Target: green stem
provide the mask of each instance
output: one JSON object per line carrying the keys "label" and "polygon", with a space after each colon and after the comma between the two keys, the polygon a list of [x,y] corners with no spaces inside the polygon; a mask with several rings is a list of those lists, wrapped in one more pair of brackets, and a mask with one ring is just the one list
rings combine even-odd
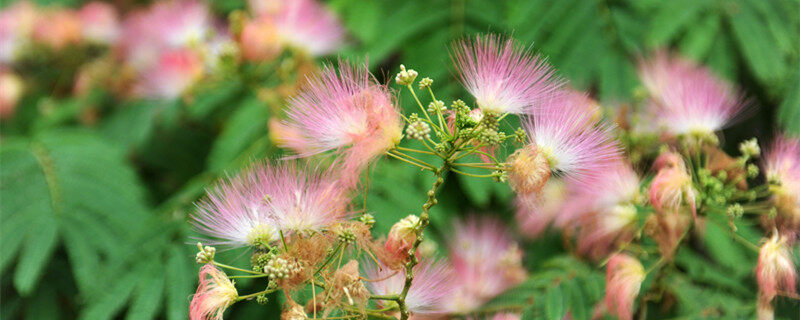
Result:
{"label": "green stem", "polygon": [[210,262],[216,266],[232,270],[249,273],[252,274],[263,275],[264,273],[254,271],[235,267],[217,262],[215,261]]}
{"label": "green stem", "polygon": [[333,257],[335,257],[336,253],[341,249],[342,243],[340,241],[331,253],[326,261],[319,267],[317,269],[314,274],[315,275],[319,274],[319,273],[326,265],[332,261]]}
{"label": "green stem", "polygon": [[394,154],[390,152],[386,152],[387,155],[402,161],[427,170],[433,170],[431,167],[421,164],[416,163],[406,159],[400,156]]}
{"label": "green stem", "polygon": [[[436,112],[438,117],[440,127],[444,129],[443,130],[447,135],[450,138],[451,134],[449,127],[448,127],[446,122],[443,117],[441,109],[437,108]],[[430,94],[435,104],[437,100],[431,88],[432,87],[428,87],[428,91]]]}
{"label": "green stem", "polygon": [[266,289],[262,291],[246,295],[242,296],[239,296],[236,300],[236,301],[240,301],[248,299],[264,294],[268,294],[276,291],[280,289],[275,288],[277,289]]}
{"label": "green stem", "polygon": [[441,130],[431,119],[425,108],[420,101],[415,92],[412,85],[411,84],[407,85],[407,86],[412,95],[423,113],[428,121],[431,125],[436,131],[441,132]]}
{"label": "green stem", "polygon": [[398,150],[411,152],[427,154],[432,155],[436,155],[436,153],[428,151],[414,149],[397,146],[398,147],[394,147]]}
{"label": "green stem", "polygon": [[399,299],[400,298],[399,295],[394,294],[392,295],[371,295],[370,294],[369,299],[376,300],[388,300],[395,301]]}
{"label": "green stem", "polygon": [[392,150],[391,152],[395,153],[395,154],[406,158],[407,159],[414,161],[418,163],[423,164],[431,168],[435,168],[434,166],[422,160],[407,154],[403,153],[398,150]]}
{"label": "green stem", "polygon": [[481,178],[490,178],[494,176],[494,174],[492,174],[482,175],[469,173],[452,168],[449,170],[459,174],[472,177]]}

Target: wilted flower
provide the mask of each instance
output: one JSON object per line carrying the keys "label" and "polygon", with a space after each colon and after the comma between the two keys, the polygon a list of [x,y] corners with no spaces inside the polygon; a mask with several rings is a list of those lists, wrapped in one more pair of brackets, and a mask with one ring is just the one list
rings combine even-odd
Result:
{"label": "wilted flower", "polygon": [[289,119],[270,129],[285,133],[281,138],[283,146],[293,149],[300,158],[331,150],[337,150],[341,155],[343,184],[348,187],[355,185],[362,170],[369,162],[395,146],[402,136],[402,123],[398,109],[392,96],[386,87],[378,84],[369,74],[365,65],[354,66],[342,61],[338,73],[330,66],[325,67],[321,74],[309,79],[304,89],[295,97],[290,100],[287,113]]}
{"label": "wilted flower", "polygon": [[199,285],[196,292],[191,301],[189,312],[190,320],[207,320],[205,319],[219,320],[223,319],[223,312],[234,303],[238,297],[238,293],[234,285],[223,272],[219,270],[212,265],[206,264],[200,269],[199,280]]}
{"label": "wilted flower", "polygon": [[554,72],[544,59],[525,50],[516,48],[512,39],[504,40],[494,35],[477,36],[474,41],[468,40],[461,41],[454,46],[452,57],[462,82],[468,91],[476,98],[478,106],[484,111],[500,114],[508,113],[519,114],[528,112],[539,104],[542,98],[551,94],[562,85],[562,81],[555,76]]}
{"label": "wilted flower", "polygon": [[[444,311],[441,306],[441,302],[452,290],[450,283],[452,276],[452,271],[450,266],[444,262],[424,259],[412,269],[414,277],[405,300],[405,304],[410,312],[419,315],[440,313]],[[396,270],[367,263],[364,268],[366,277],[371,281],[367,282],[367,286],[374,295],[399,295],[403,290],[406,278],[404,270]]]}
{"label": "wilted flower", "polygon": [[645,277],[644,269],[641,263],[635,258],[625,254],[616,254],[610,258],[607,266],[605,303],[610,313],[622,320],[628,320],[632,319],[633,307],[634,300],[638,295],[642,283]]}
{"label": "wilted flower", "polygon": [[470,218],[464,222],[455,223],[455,233],[449,241],[450,257],[453,267],[455,277],[453,278],[455,290],[447,299],[445,303],[449,311],[461,313],[471,311],[495,296],[523,281],[526,276],[526,272],[521,264],[522,252],[512,238],[508,231],[499,220],[488,218]]}
{"label": "wilted flower", "polygon": [[651,204],[658,212],[669,211],[677,212],[684,204],[689,206],[694,217],[696,217],[696,203],[697,191],[694,189],[691,176],[687,169],[684,161],[680,155],[672,152],[668,152],[659,156],[655,161],[654,166],[658,171],[651,184],[649,194]]}
{"label": "wilted flower", "polygon": [[119,18],[116,9],[110,4],[97,1],[85,3],[78,13],[80,19],[83,38],[88,41],[100,44],[113,44],[117,39],[120,32]]}
{"label": "wilted flower", "polygon": [[779,230],[792,238],[797,237],[800,229],[800,139],[784,136],[777,138],[766,152],[764,168],[773,196],[773,202],[778,212],[775,223]]}
{"label": "wilted flower", "polygon": [[340,187],[328,171],[322,172],[312,168],[299,168],[292,164],[271,165],[257,164],[235,177],[222,182],[214,189],[208,192],[208,197],[198,203],[198,211],[192,216],[197,230],[216,239],[210,243],[234,246],[263,245],[278,240],[278,230],[300,232],[312,230],[319,231],[347,216],[345,190]]}
{"label": "wilted flower", "polygon": [[419,224],[419,217],[415,215],[410,215],[395,223],[391,228],[384,248],[390,253],[399,256],[406,257],[408,251],[416,240],[417,236],[416,231]]}
{"label": "wilted flower", "polygon": [[744,110],[746,105],[743,101],[742,96],[734,87],[714,75],[711,71],[692,62],[678,57],[671,57],[663,52],[658,52],[651,60],[642,62],[639,67],[639,73],[641,78],[651,95],[651,105],[661,124],[667,128],[668,132],[676,135],[683,134],[690,134],[700,136],[708,136],[732,123],[739,117]]}
{"label": "wilted flower", "polygon": [[774,232],[773,236],[762,245],[756,269],[756,276],[759,287],[760,298],[764,299],[768,302],[781,292],[791,293],[795,293],[797,280],[797,273],[794,266],[791,255],[790,248],[786,243],[786,239],[780,236],[778,232]]}
{"label": "wilted flower", "polygon": [[524,195],[533,193],[542,189],[550,176],[551,173],[547,157],[543,152],[539,151],[537,146],[533,144],[529,144],[519,149],[507,158],[506,163],[506,169],[509,184],[514,191]]}
{"label": "wilted flower", "polygon": [[[612,126],[593,120],[594,114],[585,112],[586,108],[574,104],[587,99],[576,99],[576,95],[564,94],[556,94],[547,99],[545,104],[531,115],[523,118],[522,126],[526,130],[530,145],[529,152],[535,151],[541,154],[547,161],[542,164],[540,160],[534,163],[542,168],[528,168],[525,172],[536,173],[542,172],[544,168],[556,175],[562,176],[568,181],[579,184],[596,181],[599,173],[619,159],[619,150],[611,135]],[[539,186],[544,184],[531,183],[532,186]],[[528,156],[532,159],[538,159],[538,155],[534,157]],[[541,180],[537,178],[530,181],[536,181]]]}

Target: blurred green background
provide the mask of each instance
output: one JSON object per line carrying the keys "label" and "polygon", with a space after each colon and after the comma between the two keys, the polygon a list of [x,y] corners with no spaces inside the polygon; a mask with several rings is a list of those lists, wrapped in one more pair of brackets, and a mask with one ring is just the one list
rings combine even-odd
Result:
{"label": "blurred green background", "polygon": [[[270,144],[266,124],[271,114],[250,84],[241,79],[226,79],[200,91],[191,100],[166,103],[131,101],[89,128],[78,124],[69,117],[88,104],[109,104],[111,98],[101,93],[84,98],[53,96],[51,92],[30,92],[20,104],[18,117],[0,128],[0,204],[2,223],[0,229],[1,319],[109,319],[185,319],[197,276],[188,213],[206,185],[256,159],[280,157],[282,151]],[[633,101],[642,90],[634,72],[637,59],[658,48],[668,48],[703,63],[727,79],[740,85],[758,111],[724,132],[728,148],[753,135],[766,142],[780,129],[800,135],[800,0],[514,0],[334,0],[326,3],[340,16],[350,35],[350,44],[339,56],[368,62],[380,81],[389,83],[401,63],[436,81],[434,85],[441,100],[468,98],[455,80],[448,53],[452,42],[469,34],[492,32],[510,35],[543,55],[576,87],[588,91],[608,108]],[[752,256],[732,250],[706,253],[712,258],[688,257],[686,266],[701,284],[686,284],[680,307],[671,316],[696,316],[710,305],[733,309],[753,303]],[[387,160],[373,168],[368,203],[377,220],[376,234],[385,233],[394,221],[418,211],[430,178],[399,162]],[[495,214],[512,221],[512,194],[506,185],[454,176],[448,179],[432,215],[431,238],[438,239],[453,218],[472,212]],[[558,236],[550,234],[526,246],[526,262],[535,271],[543,259],[564,251]],[[279,307],[275,300],[265,307],[252,302],[238,305],[229,312],[229,319],[277,317]],[[247,6],[243,1],[215,1],[212,5],[220,17]],[[227,251],[222,259],[245,264],[249,258],[242,251]],[[81,1],[58,1],[76,7]],[[406,96],[400,102],[410,107]]]}

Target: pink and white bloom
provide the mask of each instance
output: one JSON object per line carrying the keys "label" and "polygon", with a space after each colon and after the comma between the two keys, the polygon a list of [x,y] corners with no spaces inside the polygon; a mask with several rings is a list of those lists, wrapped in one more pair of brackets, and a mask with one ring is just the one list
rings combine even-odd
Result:
{"label": "pink and white bloom", "polygon": [[542,108],[534,110],[533,114],[523,117],[522,126],[528,134],[530,149],[540,153],[546,160],[547,168],[554,174],[562,177],[570,183],[577,184],[595,182],[601,172],[614,164],[619,158],[620,151],[612,135],[613,125],[597,121],[594,114],[584,112],[588,108],[575,104],[591,100],[577,99],[575,95],[569,94],[555,94],[545,100]]}
{"label": "pink and white bloom", "polygon": [[290,100],[287,113],[288,119],[270,129],[284,134],[279,139],[284,147],[288,147],[296,152],[298,157],[305,157],[335,149],[340,156],[342,178],[345,186],[351,187],[357,184],[360,173],[369,162],[394,147],[402,137],[402,123],[398,109],[393,96],[386,87],[377,83],[367,70],[366,65],[352,65],[342,61],[338,73],[330,66],[326,66],[320,74],[309,79],[306,85],[297,96]]}
{"label": "pink and white bloom", "polygon": [[[413,269],[414,278],[405,300],[406,305],[411,313],[418,315],[430,315],[444,312],[441,306],[441,302],[452,290],[450,283],[453,275],[450,265],[444,262],[424,258]],[[364,268],[365,275],[370,281],[365,282],[368,288],[374,295],[399,295],[403,290],[406,277],[404,269],[396,270],[367,263]]]}
{"label": "pink and white bloom", "polygon": [[322,4],[314,0],[287,0],[280,3],[277,9],[271,15],[276,30],[284,44],[304,51],[313,56],[320,56],[333,53],[343,45],[345,36],[344,29],[336,16]]}
{"label": "pink and white bloom", "polygon": [[663,52],[658,52],[651,60],[643,61],[639,67],[639,75],[651,96],[651,107],[662,125],[672,134],[677,135],[683,134],[708,135],[726,127],[740,118],[747,105],[744,101],[741,93],[730,84],[716,76],[708,69],[700,66],[691,61],[678,57],[671,57]]}
{"label": "pink and white bloom", "polygon": [[222,320],[224,311],[234,303],[238,297],[238,293],[234,285],[222,271],[210,264],[206,264],[200,269],[199,278],[199,285],[196,292],[191,301],[189,311],[190,320]]}
{"label": "pink and white bloom", "polygon": [[320,171],[310,167],[300,168],[290,163],[284,163],[279,165],[257,164],[234,177],[222,182],[216,187],[208,192],[207,198],[197,203],[198,211],[193,215],[194,225],[198,231],[213,238],[209,243],[233,246],[254,246],[268,244],[278,240],[278,231],[293,232],[319,231],[348,216],[346,208],[348,200],[345,196],[345,190],[339,186],[329,171]]}
{"label": "pink and white bloom", "polygon": [[88,41],[106,45],[114,43],[117,39],[121,31],[119,19],[117,12],[113,5],[103,2],[93,1],[85,4],[78,13],[81,23],[83,38]]}
{"label": "pink and white bloom", "polygon": [[781,292],[795,294],[797,281],[798,277],[792,259],[790,248],[787,244],[787,239],[780,236],[778,232],[775,232],[772,237],[763,244],[760,251],[758,262],[756,269],[756,276],[759,288],[759,296],[768,302]]}
{"label": "pink and white bloom", "polygon": [[162,52],[157,62],[153,65],[145,69],[141,72],[135,89],[135,93],[140,96],[153,98],[172,99],[178,97],[185,92],[203,76],[204,67],[203,62],[197,52],[187,49],[179,49],[181,50],[167,51]]}
{"label": "pink and white bloom", "polygon": [[770,189],[773,194],[773,201],[778,211],[776,222],[777,227],[789,237],[796,238],[800,233],[800,197],[800,139],[783,136],[779,136],[765,153],[765,173],[770,184]]}
{"label": "pink and white bloom", "polygon": [[522,252],[512,238],[508,231],[500,221],[490,218],[470,218],[465,221],[456,223],[453,237],[449,241],[450,257],[455,275],[453,279],[455,290],[446,300],[445,304],[449,312],[464,313],[469,312],[506,290],[521,283],[526,278],[526,272],[521,263],[522,257]]}
{"label": "pink and white bloom", "polygon": [[578,251],[595,259],[603,257],[613,251],[619,244],[631,240],[634,236],[636,230],[637,212],[635,205],[642,198],[639,191],[640,179],[628,163],[618,162],[616,165],[603,172],[596,184],[582,186],[570,201],[575,204],[567,207],[564,214],[573,216],[568,220],[577,221],[580,228],[577,239],[578,243]]}
{"label": "pink and white bloom", "polygon": [[679,154],[672,152],[668,152],[659,156],[654,163],[654,168],[659,171],[654,178],[650,186],[649,195],[651,205],[659,212],[669,211],[676,212],[684,205],[688,205],[694,217],[696,218],[696,204],[697,192],[693,186],[692,178],[683,159]]}
{"label": "pink and white bloom", "polygon": [[458,73],[465,88],[476,98],[477,104],[484,112],[522,114],[528,112],[539,104],[542,98],[549,96],[561,86],[563,81],[557,78],[552,68],[546,63],[544,59],[525,50],[516,48],[513,40],[503,40],[500,36],[489,35],[485,36],[477,36],[474,41],[468,40],[461,41],[454,46],[452,57]]}
{"label": "pink and white bloom", "polygon": [[538,237],[559,215],[563,213],[563,209],[570,195],[569,187],[562,179],[548,179],[540,193],[535,193],[524,195],[518,195],[515,201],[516,207],[516,212],[515,216],[521,233],[526,236],[532,238]]}
{"label": "pink and white bloom", "polygon": [[632,320],[634,299],[638,296],[641,285],[645,277],[644,269],[641,263],[635,258],[625,254],[615,254],[609,261],[607,266],[605,303],[610,313],[622,320]]}

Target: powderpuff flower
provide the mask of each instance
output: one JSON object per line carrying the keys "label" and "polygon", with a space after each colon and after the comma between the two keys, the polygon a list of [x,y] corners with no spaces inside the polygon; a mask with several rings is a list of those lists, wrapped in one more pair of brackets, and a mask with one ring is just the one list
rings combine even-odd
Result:
{"label": "powderpuff flower", "polygon": [[639,185],[639,177],[628,164],[621,162],[603,173],[597,184],[585,186],[579,191],[574,202],[581,203],[586,212],[580,217],[580,231],[578,237],[578,251],[597,259],[606,255],[615,249],[617,244],[628,241],[633,238],[635,231],[637,214],[635,204],[640,200]]}
{"label": "powderpuff flower", "polygon": [[[442,313],[441,303],[442,299],[449,295],[452,289],[450,285],[453,274],[450,266],[446,262],[424,259],[412,269],[414,277],[405,300],[406,305],[411,313],[421,315]],[[404,269],[399,271],[373,264],[365,264],[364,269],[366,277],[371,280],[366,283],[369,290],[376,295],[399,295],[403,290],[406,277]]]}
{"label": "powderpuff flower", "polygon": [[24,82],[18,75],[8,70],[0,68],[0,118],[4,118],[6,119],[13,116],[18,102],[24,92]]}
{"label": "powderpuff flower", "polygon": [[632,319],[633,307],[634,300],[638,295],[642,283],[645,277],[644,269],[641,263],[635,258],[625,254],[615,254],[608,262],[606,277],[606,289],[605,304],[611,314],[622,320],[628,320]]}
{"label": "powderpuff flower", "polygon": [[515,114],[522,114],[537,106],[541,99],[551,94],[562,85],[562,81],[556,77],[554,71],[540,56],[532,54],[526,50],[516,48],[513,40],[502,40],[500,36],[489,35],[485,36],[477,36],[474,41],[468,40],[461,41],[454,46],[452,57],[461,81],[467,90],[476,98],[477,104],[483,111],[500,114],[510,113]]}
{"label": "powderpuff flower", "polygon": [[515,216],[521,233],[527,237],[534,238],[541,234],[546,228],[550,224],[555,220],[557,216],[563,212],[563,208],[567,199],[570,194],[567,184],[561,179],[549,179],[544,186],[540,194],[519,195],[515,201],[516,208],[516,212]]}
{"label": "powderpuff flower", "polygon": [[116,9],[110,4],[97,1],[92,1],[84,5],[78,13],[82,28],[82,36],[86,40],[100,44],[111,44],[115,42],[119,35],[120,31],[119,19]]}
{"label": "powderpuff flower", "polygon": [[780,236],[778,232],[774,232],[773,236],[762,245],[756,269],[756,277],[759,288],[760,298],[768,302],[781,292],[793,294],[796,290],[797,277],[797,273],[793,264],[791,255],[790,248],[787,244],[787,239]]}
{"label": "powderpuff flower", "polygon": [[355,66],[341,61],[338,74],[331,66],[326,66],[319,76],[310,78],[300,93],[289,101],[288,120],[272,126],[271,130],[284,133],[278,140],[283,142],[283,146],[294,150],[298,157],[304,157],[336,149],[341,156],[342,166],[341,172],[344,186],[351,187],[357,183],[361,170],[372,160],[394,147],[402,137],[402,123],[399,112],[393,97],[386,87],[378,84],[367,70],[366,64]]}
{"label": "powderpuff flower", "polygon": [[700,136],[707,136],[726,127],[740,117],[746,106],[739,91],[728,83],[714,75],[709,69],[697,65],[693,62],[677,57],[671,57],[663,52],[658,52],[651,60],[640,63],[639,70],[639,75],[651,96],[651,107],[669,133],[676,135],[689,134]]}
{"label": "powderpuff flower", "polygon": [[191,320],[204,320],[209,319],[218,320],[222,320],[224,311],[234,303],[235,303],[238,297],[238,293],[234,285],[222,271],[210,264],[206,264],[200,269],[199,278],[199,285],[195,294],[192,299],[190,305],[189,314]]}
{"label": "powderpuff flower", "polygon": [[471,311],[502,292],[522,282],[526,276],[526,270],[521,266],[522,252],[507,230],[500,221],[490,218],[470,218],[466,221],[455,223],[453,236],[449,241],[450,256],[455,276],[454,281],[455,291],[446,302],[448,310],[452,312],[463,313]]}
{"label": "powderpuff flower", "polygon": [[[531,155],[526,156],[531,159],[537,159],[541,156],[532,154],[539,153],[547,160],[543,163],[539,161],[529,163],[530,166],[541,166],[556,175],[561,176],[570,183],[580,184],[595,182],[600,172],[612,165],[619,159],[619,149],[611,136],[612,126],[602,122],[595,121],[593,114],[585,112],[586,108],[574,103],[587,100],[576,99],[576,95],[562,94],[555,94],[548,98],[542,108],[535,110],[533,114],[523,117],[522,125],[528,135],[529,145],[526,149]],[[549,178],[548,175],[539,174],[543,170],[529,168],[524,171],[520,170],[520,174],[533,173],[529,178],[534,181]],[[544,183],[529,183],[532,186],[540,186]],[[535,188],[530,192],[538,192]]]}
{"label": "powderpuff flower", "polygon": [[239,38],[243,58],[250,61],[261,61],[275,59],[280,53],[282,48],[276,28],[271,18],[267,16],[261,16],[247,21],[244,25]]}
{"label": "powderpuff flower", "polygon": [[0,11],[0,63],[5,64],[9,64],[16,59],[20,51],[30,39],[30,35],[37,17],[37,11],[33,4],[27,1],[20,1],[1,10]]}
{"label": "powderpuff flower", "polygon": [[304,51],[313,56],[320,56],[330,54],[343,46],[345,34],[344,29],[335,15],[322,4],[314,0],[288,0],[280,3],[274,13],[270,14],[276,30],[283,42],[287,45]]}
{"label": "powderpuff flower", "polygon": [[689,206],[694,217],[696,218],[696,204],[697,192],[693,186],[692,179],[681,156],[672,152],[668,152],[659,156],[655,161],[654,166],[658,171],[651,184],[649,194],[650,202],[658,212],[670,211],[677,212],[685,203]]}
{"label": "powderpuff flower", "polygon": [[321,171],[310,168],[299,168],[292,164],[271,165],[267,164],[257,164],[235,177],[222,182],[216,187],[208,192],[207,198],[197,204],[197,211],[192,218],[198,231],[215,239],[209,243],[233,246],[255,246],[269,244],[279,239],[278,231],[294,232],[321,231],[347,216],[345,192],[335,181],[329,171]]}
{"label": "powderpuff flower", "polygon": [[773,201],[778,211],[778,215],[776,220],[779,231],[787,232],[791,236],[797,236],[798,230],[800,230],[800,139],[781,136],[776,139],[771,146],[765,153],[765,173],[770,184],[770,189],[773,194]]}
{"label": "powderpuff flower", "polygon": [[195,51],[188,49],[179,49],[181,50],[166,51],[162,53],[157,63],[142,71],[135,89],[135,93],[140,96],[162,99],[172,99],[178,97],[187,90],[200,79],[203,74],[203,62],[200,56]]}

